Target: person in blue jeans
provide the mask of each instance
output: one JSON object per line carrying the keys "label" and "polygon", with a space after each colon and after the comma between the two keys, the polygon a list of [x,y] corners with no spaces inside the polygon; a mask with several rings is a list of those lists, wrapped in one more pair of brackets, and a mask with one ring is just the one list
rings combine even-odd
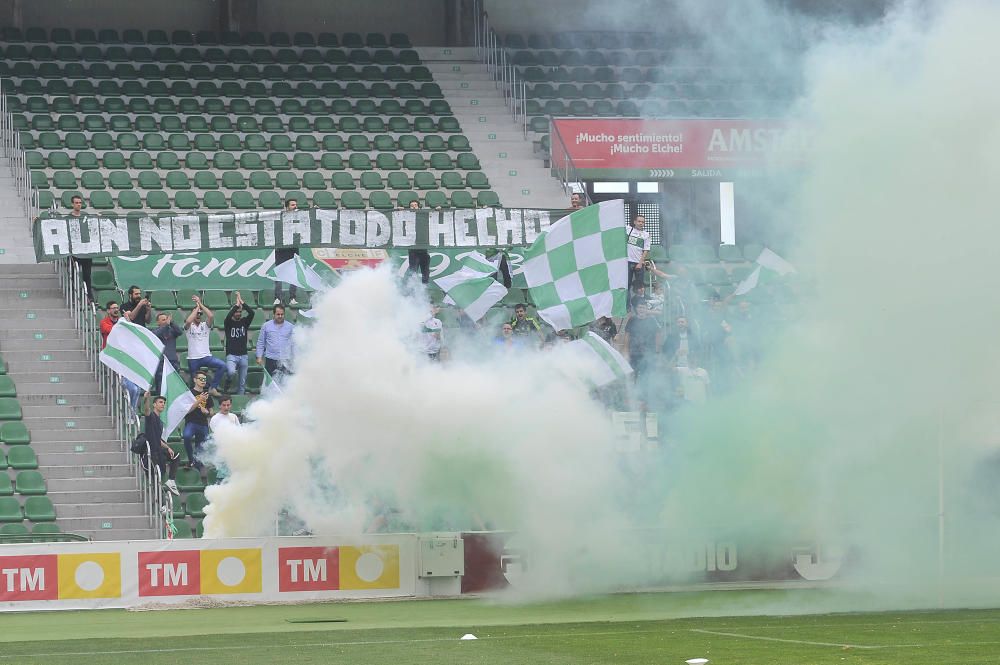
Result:
{"label": "person in blue jeans", "polygon": [[214,317],[214,313],[204,305],[198,295],[193,295],[192,300],[195,306],[185,321],[184,327],[188,338],[188,351],[187,355],[189,372],[192,376],[199,370],[205,367],[212,369],[213,374],[208,392],[217,397],[221,394],[218,389],[221,381],[227,370],[226,363],[222,360],[213,356],[210,350],[210,339]]}
{"label": "person in blue jeans", "polygon": [[194,466],[200,470],[204,467],[195,454],[195,447],[200,452],[202,445],[210,436],[209,424],[214,403],[206,387],[207,381],[207,376],[204,372],[200,371],[194,375],[192,391],[196,401],[185,417],[185,425],[183,431],[183,441],[188,460],[188,467]]}
{"label": "person in blue jeans", "polygon": [[233,386],[232,381],[238,372],[239,379],[236,394],[241,395],[245,393],[246,378],[248,369],[248,335],[250,326],[255,314],[253,310],[247,306],[238,290],[235,294],[235,304],[225,319],[225,346],[227,370],[230,381],[229,385],[231,391]]}

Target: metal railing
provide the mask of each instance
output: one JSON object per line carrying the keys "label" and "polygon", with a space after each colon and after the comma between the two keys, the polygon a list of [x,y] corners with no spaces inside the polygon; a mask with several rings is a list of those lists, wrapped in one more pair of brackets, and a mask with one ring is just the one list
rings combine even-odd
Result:
{"label": "metal railing", "polygon": [[587,206],[592,202],[585,187],[575,187],[573,185],[581,182],[579,173],[559,131],[554,122],[550,118],[550,148],[552,157],[550,167],[556,177],[562,184],[564,192],[574,192],[580,194]]}
{"label": "metal railing", "polygon": [[10,110],[7,96],[3,91],[5,80],[0,79],[0,148],[10,163],[10,170],[13,176],[15,188],[22,202],[23,211],[29,224],[40,214],[39,193],[37,189],[32,186],[30,172],[27,165],[27,155],[21,144],[19,131],[15,127],[14,118]]}
{"label": "metal railing", "polygon": [[88,297],[79,266],[75,260],[69,258],[55,262],[58,279],[75,325],[82,339],[85,353],[107,407],[107,413],[111,416],[122,456],[133,472],[150,526],[159,526],[160,538],[164,537],[161,509],[164,504],[163,492],[159,468],[150,463],[144,469],[131,450],[131,444],[140,431],[139,417],[119,376],[99,361],[101,342],[97,307]]}
{"label": "metal railing", "polygon": [[496,87],[500,91],[516,125],[520,127],[523,138],[527,137],[528,130],[527,101],[527,90],[526,81],[518,73],[517,67],[508,58],[507,51],[502,45],[499,35],[491,27],[482,0],[476,0],[474,4],[475,18],[474,40],[479,60],[484,63],[495,83]]}

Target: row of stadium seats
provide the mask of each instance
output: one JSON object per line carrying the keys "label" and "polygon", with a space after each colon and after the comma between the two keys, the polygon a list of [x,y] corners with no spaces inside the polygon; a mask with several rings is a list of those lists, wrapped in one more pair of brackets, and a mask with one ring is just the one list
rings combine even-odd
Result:
{"label": "row of stadium seats", "polygon": [[[177,98],[158,97],[150,99],[144,96],[126,98],[105,95],[103,100],[83,95],[75,98],[52,96],[43,109],[40,101],[27,96],[24,103],[19,96],[8,96],[8,109],[17,115],[22,109],[32,113],[87,114],[111,114],[111,118],[105,118],[109,129],[116,131],[133,129],[134,116],[149,114],[169,115],[177,113],[196,116],[200,114],[236,116],[233,125],[238,132],[262,131],[272,133],[288,130],[299,132],[309,131],[319,119],[289,118],[287,122],[282,118],[270,117],[276,115],[271,109],[276,109],[284,115],[294,116],[304,112],[313,115],[328,114],[397,117],[433,115],[449,116],[453,113],[448,102],[441,99],[408,99],[402,102],[395,99],[384,100],[372,105],[361,102],[373,101],[366,98],[353,104],[337,98],[343,94],[323,95],[323,90],[330,87],[331,94],[346,90],[337,83],[320,85],[320,94],[325,100],[307,99],[301,107],[297,107],[292,103],[299,100],[285,100],[276,107],[270,97],[252,103],[241,96],[228,103],[215,96],[203,95],[204,99],[181,96]],[[202,119],[193,119],[194,127],[189,128],[186,119],[183,128],[192,131],[210,131],[213,120],[201,125]],[[27,119],[15,116],[14,121],[20,130],[29,128]],[[335,123],[329,124],[323,123],[317,131],[323,132],[334,131]],[[86,116],[82,121],[81,129],[89,129]],[[126,119],[131,125],[117,127]],[[269,117],[244,117],[253,114]],[[289,113],[295,108],[300,108],[298,113]],[[154,129],[162,129],[157,121]],[[67,94],[47,92],[48,95]]]}
{"label": "row of stadium seats", "polygon": [[[446,138],[436,134],[425,134],[422,139],[413,134],[403,134],[397,137],[386,134],[358,134],[349,136],[346,144],[340,135],[332,134],[319,140],[311,135],[300,135],[293,140],[290,135],[276,134],[269,139],[258,133],[247,134],[242,137],[231,132],[217,136],[210,133],[191,135],[183,133],[165,135],[149,132],[140,138],[131,132],[124,132],[115,137],[113,146],[107,133],[98,133],[88,138],[81,132],[68,132],[60,139],[54,131],[38,133],[37,143],[45,142],[46,149],[63,148],[76,151],[99,145],[106,150],[117,148],[128,151],[191,150],[213,152],[218,150],[237,152],[333,152],[346,149],[356,152],[383,151],[416,152],[471,152],[471,147],[467,137],[459,133]],[[96,168],[97,157],[90,153],[82,156],[90,161],[90,165],[77,168]],[[58,154],[63,164],[68,164],[68,155]],[[58,164],[49,163],[50,168],[67,168]],[[37,154],[31,157],[37,165]]]}
{"label": "row of stadium seats", "polygon": [[[94,82],[88,78],[73,80],[66,78],[52,78],[46,84],[36,77],[13,75],[14,79],[5,77],[4,92],[25,95],[96,95],[108,97],[173,97],[274,98],[350,97],[360,99],[442,99],[443,95],[439,85],[429,82],[417,84],[406,80],[399,82],[374,81],[368,85],[359,81],[342,80],[333,75],[324,84],[304,83],[294,84],[267,79],[271,86],[267,86],[263,80],[240,83],[233,81],[225,82],[218,79],[193,84],[187,81],[168,82],[161,78],[149,81],[129,80],[121,82],[111,79]],[[230,106],[229,112],[241,112],[242,108]],[[252,112],[248,104],[244,113]],[[287,77],[276,72],[275,76]]]}
{"label": "row of stadium seats", "polygon": [[[44,478],[38,470],[37,457],[31,445],[30,433],[22,421],[22,412],[14,382],[7,374],[7,365],[0,356],[0,441],[4,445],[0,450],[0,526],[0,537],[10,535],[25,535],[29,533],[58,533],[59,529],[53,523],[56,518],[54,506],[47,496],[47,489]],[[33,528],[29,529],[31,523],[35,523]],[[23,524],[27,518],[29,525]]]}
{"label": "row of stadium seats", "polygon": [[[415,65],[420,61],[417,52],[410,49],[395,51],[384,49],[371,50],[357,49],[349,51],[338,49],[306,49],[299,51],[291,49],[261,49],[183,48],[178,50],[168,47],[159,47],[154,50],[144,47],[129,48],[112,46],[105,49],[96,46],[84,47],[78,51],[73,46],[61,46],[53,49],[46,45],[32,47],[29,51],[25,46],[0,46],[0,54],[8,62],[22,63],[45,62],[48,68],[57,61],[73,67],[72,71],[79,71],[76,65],[81,62],[94,62],[98,78],[135,78],[136,74],[128,69],[135,63],[154,72],[162,65],[175,71],[185,71],[183,67],[176,69],[178,63],[191,64],[193,73],[204,72],[208,65],[229,66],[234,65],[355,65],[359,66],[376,65]],[[115,63],[112,77],[107,75],[109,65],[104,63]],[[138,78],[144,78],[140,71]],[[227,78],[247,78],[241,76]]]}
{"label": "row of stadium seats", "polygon": [[[235,190],[253,190],[294,189],[325,190],[331,188],[339,190],[354,190],[359,186],[365,190],[400,189],[432,190],[441,187],[451,190],[460,189],[489,189],[489,181],[482,172],[468,172],[464,175],[454,171],[443,171],[439,177],[429,171],[416,171],[411,181],[410,174],[398,171],[387,173],[385,180],[380,173],[370,170],[362,172],[357,182],[349,171],[337,171],[328,179],[325,174],[315,171],[305,171],[301,176],[291,171],[279,171],[273,174],[267,171],[251,171],[246,178],[243,171],[221,171],[218,178],[215,171],[195,171],[190,178],[184,171],[168,171],[164,180],[156,171],[139,171],[134,181],[129,172],[116,170],[107,173],[107,180],[100,171],[83,171],[78,182],[75,171],[56,171],[52,173],[51,186],[60,189],[74,189],[79,185],[88,190],[102,190],[107,187],[120,190],[162,190],[165,182],[167,189],[212,191],[220,189]],[[51,184],[45,171],[36,170],[32,172],[31,185],[46,190]],[[356,157],[368,157],[364,155],[352,155],[352,169]],[[373,166],[367,162],[368,169]]]}
{"label": "row of stadium seats", "polygon": [[114,29],[95,30],[84,28],[73,30],[66,28],[53,28],[50,32],[41,27],[29,27],[23,30],[13,27],[4,27],[0,32],[0,41],[9,43],[60,44],[110,45],[115,44],[138,45],[219,46],[232,46],[311,47],[318,46],[326,48],[409,48],[413,46],[405,33],[392,33],[388,38],[382,33],[369,33],[363,37],[360,33],[348,32],[339,37],[335,33],[325,32],[317,34],[298,32],[291,36],[285,32],[273,32],[268,35],[254,31],[243,34],[227,30],[221,34],[207,30],[194,32],[181,30],[175,30],[168,36],[166,31],[153,29],[145,33],[137,29],[128,29],[120,32]]}
{"label": "row of stadium seats", "polygon": [[[474,196],[470,192],[462,190],[449,194],[435,190],[423,192],[423,198],[415,191],[399,191],[394,197],[384,191],[372,191],[366,199],[357,191],[345,191],[337,198],[332,192],[318,191],[310,197],[300,191],[283,192],[265,191],[256,196],[246,191],[238,191],[227,197],[223,192],[209,191],[200,197],[190,191],[177,191],[172,198],[166,191],[148,191],[144,200],[137,192],[122,192],[114,199],[109,192],[97,190],[89,192],[89,207],[98,210],[139,210],[143,209],[162,210],[223,210],[282,209],[284,199],[293,198],[303,207],[392,210],[398,207],[408,207],[411,201],[417,201],[425,208],[453,208],[500,207],[500,202],[496,193],[491,190],[481,191]],[[39,191],[40,206],[46,210],[54,205],[55,197],[51,191]],[[67,208],[73,196],[81,191],[62,192],[60,203]]]}
{"label": "row of stadium seats", "polygon": [[[28,61],[12,64],[0,63],[0,75],[22,79],[79,79],[85,81],[99,81],[93,89],[84,82],[79,87],[85,90],[94,89],[99,94],[108,94],[117,87],[124,94],[163,94],[163,87],[149,87],[155,82],[173,81],[166,90],[184,95],[207,93],[234,97],[234,92],[241,87],[247,91],[247,96],[260,96],[262,81],[291,79],[298,80],[340,81],[353,83],[359,93],[362,81],[371,83],[372,96],[386,96],[385,91],[399,88],[387,86],[386,81],[399,83],[405,96],[414,96],[410,90],[413,83],[424,83],[433,80],[429,70],[421,65],[408,68],[396,65],[383,68],[376,65],[367,65],[359,69],[349,65],[340,65],[333,68],[327,65],[294,65],[286,67],[279,65],[268,65],[258,68],[252,65],[241,66],[238,70],[229,65],[192,65],[188,70],[178,64],[161,67],[151,63],[137,68],[131,64],[123,64],[112,67],[103,63],[86,66],[76,62],[61,67],[52,61],[36,66]],[[286,83],[278,86],[274,97],[293,97],[297,89]],[[219,92],[214,81],[229,82],[230,93]],[[316,88],[306,86],[309,96],[317,96]],[[433,87],[420,88],[430,92],[429,97],[437,96]],[[206,83],[193,85],[182,83],[193,80]],[[234,81],[240,79],[247,81],[244,87]],[[139,79],[148,81],[150,85],[144,87]],[[345,92],[343,96],[360,96]]]}
{"label": "row of stadium seats", "polygon": [[518,33],[509,33],[504,36],[503,41],[504,46],[509,49],[582,49],[587,51],[620,49],[645,50],[651,49],[662,50],[666,38],[662,35],[650,32],[631,33],[608,31],[598,32],[560,32],[548,34],[536,34],[522,35]]}

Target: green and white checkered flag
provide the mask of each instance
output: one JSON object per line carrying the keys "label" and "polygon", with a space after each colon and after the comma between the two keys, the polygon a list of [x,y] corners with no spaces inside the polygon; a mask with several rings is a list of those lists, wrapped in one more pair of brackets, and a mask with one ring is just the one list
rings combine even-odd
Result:
{"label": "green and white checkered flag", "polygon": [[603,316],[625,316],[627,301],[627,242],[624,204],[621,199],[598,203],[574,212],[551,225],[525,252],[522,270],[539,315],[558,331],[588,324]]}
{"label": "green and white checkered flag", "polygon": [[471,320],[477,321],[483,317],[489,309],[507,295],[509,290],[491,276],[497,272],[497,268],[481,253],[475,250],[461,259],[462,267],[455,273],[433,280],[446,294],[445,301],[462,309]]}

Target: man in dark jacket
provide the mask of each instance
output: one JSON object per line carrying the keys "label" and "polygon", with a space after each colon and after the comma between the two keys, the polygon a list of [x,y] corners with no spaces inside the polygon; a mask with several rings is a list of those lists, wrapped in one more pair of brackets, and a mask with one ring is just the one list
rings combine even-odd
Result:
{"label": "man in dark jacket", "polygon": [[236,301],[225,320],[225,343],[226,361],[229,384],[231,389],[234,376],[239,374],[238,387],[235,393],[241,395],[245,393],[246,378],[249,364],[247,347],[249,329],[255,313],[242,299],[240,292],[235,292]]}

